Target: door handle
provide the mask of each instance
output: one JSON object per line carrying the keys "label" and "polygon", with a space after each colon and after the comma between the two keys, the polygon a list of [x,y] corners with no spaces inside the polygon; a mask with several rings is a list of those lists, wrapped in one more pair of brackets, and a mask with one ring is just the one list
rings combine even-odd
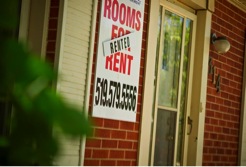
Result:
{"label": "door handle", "polygon": [[188,125],[190,125],[190,127],[187,133],[187,135],[190,135],[192,131],[193,125],[193,120],[189,117],[191,116],[188,116],[188,120],[187,121]]}

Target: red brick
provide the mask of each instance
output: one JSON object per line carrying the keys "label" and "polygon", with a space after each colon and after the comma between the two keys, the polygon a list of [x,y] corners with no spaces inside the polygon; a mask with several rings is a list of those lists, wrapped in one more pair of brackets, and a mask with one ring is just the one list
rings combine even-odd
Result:
{"label": "red brick", "polygon": [[132,149],[133,147],[133,142],[129,141],[119,141],[119,143],[118,148],[127,149]]}
{"label": "red brick", "polygon": [[212,146],[212,141],[210,140],[205,139],[204,141],[204,145],[207,146]]}
{"label": "red brick", "polygon": [[218,149],[217,152],[219,154],[224,154],[224,149]]}
{"label": "red brick", "polygon": [[211,118],[210,122],[211,122],[212,125],[218,125],[218,122],[219,120]]}
{"label": "red brick", "polygon": [[203,155],[203,161],[208,162],[206,161],[211,161],[212,159],[211,155]]}
{"label": "red brick", "polygon": [[91,158],[92,156],[92,150],[90,149],[86,149],[85,152],[85,158]]}
{"label": "red brick", "polygon": [[84,166],[99,166],[99,160],[96,160],[92,159],[94,160],[90,159],[85,159],[84,162]]}
{"label": "red brick", "polygon": [[117,132],[115,129],[113,132],[112,130],[111,137],[113,139],[126,139],[126,131],[121,131],[117,130]]}
{"label": "red brick", "polygon": [[220,156],[214,155],[212,158],[213,161],[220,161]]}
{"label": "red brick", "polygon": [[131,165],[131,161],[126,161],[120,160],[118,161],[117,162],[117,166],[130,166]]}
{"label": "red brick", "polygon": [[210,117],[214,117],[214,111],[208,110],[206,112],[206,116]]}
{"label": "red brick", "polygon": [[57,0],[51,0],[50,2],[50,6],[53,7],[59,7],[59,2],[61,1]]}
{"label": "red brick", "polygon": [[105,119],[104,122],[104,127],[109,128],[119,129],[119,121],[117,120],[113,120]]}
{"label": "red brick", "polygon": [[138,149],[138,142],[134,142],[133,145],[133,149],[136,150]]}
{"label": "red brick", "polygon": [[125,156],[125,152],[124,151],[114,150],[110,150],[110,158],[112,158],[123,159]]}
{"label": "red brick", "polygon": [[226,98],[228,98],[228,93],[224,92],[221,92],[221,97]]}
{"label": "red brick", "polygon": [[139,123],[135,123],[134,129],[135,131],[139,131]]}
{"label": "red brick", "polygon": [[204,133],[204,138],[207,139],[208,139],[210,135],[206,130]]}
{"label": "red brick", "polygon": [[213,146],[218,147],[222,146],[221,145],[221,142],[219,141],[213,141]]}
{"label": "red brick", "polygon": [[219,105],[217,104],[211,104],[211,109],[215,110],[219,110]]}
{"label": "red brick", "polygon": [[215,102],[215,97],[213,96],[208,95],[207,97],[207,101],[210,102]]}
{"label": "red brick", "polygon": [[47,48],[47,52],[51,52],[55,50],[55,42],[53,40],[52,42],[48,42],[47,46],[46,50]]}
{"label": "red brick", "polygon": [[125,130],[129,130],[133,131],[134,129],[134,123],[130,122],[121,121],[120,124],[120,129]]}
{"label": "red brick", "polygon": [[217,126],[214,127],[214,132],[221,133],[222,132],[222,128]]}
{"label": "red brick", "polygon": [[139,112],[140,114],[140,109],[142,108],[138,107],[139,109],[136,116],[136,122],[139,123],[140,121],[140,115]]}
{"label": "red brick", "polygon": [[92,155],[93,158],[108,158],[109,152],[109,150],[93,150]]}
{"label": "red brick", "polygon": [[227,148],[229,146],[228,142],[223,142],[221,143],[223,148]]}
{"label": "red brick", "polygon": [[54,19],[49,19],[49,28],[52,29],[57,29],[57,24],[58,26],[57,21],[57,19],[56,18]]}
{"label": "red brick", "polygon": [[222,141],[225,140],[225,135],[221,134],[218,135],[218,140]]}
{"label": "red brick", "polygon": [[228,110],[228,107],[222,106],[221,104],[220,109],[220,111],[225,112],[229,111]]}
{"label": "red brick", "polygon": [[93,125],[97,127],[102,127],[104,122],[104,119],[94,117],[92,118],[91,118]]}
{"label": "red brick", "polygon": [[131,162],[131,166],[137,166],[137,164],[136,160],[132,160]]}
{"label": "red brick", "polygon": [[52,7],[50,11],[50,16],[48,17],[53,18],[58,18],[58,16],[59,8],[57,7]]}
{"label": "red brick", "polygon": [[228,114],[223,114],[223,119],[228,121],[229,119],[230,121],[230,115]]}
{"label": "red brick", "polygon": [[132,132],[128,131],[127,134],[127,139],[132,140],[138,140],[138,132]]}
{"label": "red brick", "polygon": [[223,104],[224,100],[222,98],[218,98],[218,96],[215,101],[217,104]]}
{"label": "red brick", "polygon": [[227,106],[231,106],[231,101],[229,100],[224,100],[224,105]]}
{"label": "red brick", "polygon": [[208,152],[208,148],[204,148],[203,150],[203,154],[209,153]]}
{"label": "red brick", "polygon": [[[208,152],[211,154],[217,153],[216,152],[216,148],[215,147],[211,147],[211,149],[210,147]],[[204,149],[205,149],[205,148],[204,147]]]}
{"label": "red brick", "polygon": [[205,127],[205,131],[212,132],[214,131],[214,127],[210,125],[207,125],[206,123]]}
{"label": "red brick", "polygon": [[110,138],[111,131],[107,129],[102,129],[96,128],[95,131],[95,136],[97,137],[106,138]]}
{"label": "red brick", "polygon": [[86,147],[91,147],[89,148],[93,147],[91,148],[95,147],[97,148],[101,147],[101,140],[99,139],[87,138],[86,143]]}
{"label": "red brick", "polygon": [[219,112],[215,112],[215,113],[214,117],[218,119],[222,119],[223,118],[223,114]]}
{"label": "red brick", "polygon": [[215,140],[217,140],[217,134],[213,133],[210,134],[210,139]]}
{"label": "red brick", "polygon": [[56,40],[57,32],[56,30],[49,30],[48,33],[48,40],[52,40],[55,41]]}
{"label": "red brick", "polygon": [[128,159],[133,159],[133,160],[137,159],[137,152],[135,151],[126,151],[125,154],[125,158]]}
{"label": "red brick", "polygon": [[116,165],[116,161],[114,160],[101,160],[101,166],[115,166]]}
{"label": "red brick", "polygon": [[107,140],[102,140],[102,148],[117,148],[118,141],[114,140],[110,140],[106,139]]}
{"label": "red brick", "polygon": [[225,161],[223,162],[228,161],[228,156],[221,156],[221,161]]}

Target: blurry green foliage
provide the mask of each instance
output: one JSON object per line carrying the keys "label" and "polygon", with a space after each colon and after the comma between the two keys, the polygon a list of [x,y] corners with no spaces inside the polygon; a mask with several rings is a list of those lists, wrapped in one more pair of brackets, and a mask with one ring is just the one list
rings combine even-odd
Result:
{"label": "blurry green foliage", "polygon": [[10,136],[0,136],[0,165],[52,165],[52,161],[59,151],[59,138],[51,132],[54,128],[59,129],[66,135],[74,137],[79,137],[90,133],[90,124],[84,113],[66,104],[62,98],[51,88],[52,83],[56,78],[56,74],[49,65],[48,65],[37,57],[40,57],[28,51],[26,47],[13,37],[13,32],[17,29],[18,17],[18,0],[2,0],[0,7],[0,79],[0,98],[5,99],[12,104],[14,111],[10,120],[11,124]]}

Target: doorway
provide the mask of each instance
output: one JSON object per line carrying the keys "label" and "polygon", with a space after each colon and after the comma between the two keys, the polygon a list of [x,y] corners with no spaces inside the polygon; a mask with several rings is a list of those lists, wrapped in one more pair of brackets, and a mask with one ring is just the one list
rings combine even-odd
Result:
{"label": "doorway", "polygon": [[192,82],[191,82],[193,66],[194,49],[193,47],[196,24],[196,15],[176,6],[174,9],[171,5],[160,4],[158,27],[157,51],[156,56],[156,70],[155,74],[157,79],[155,85],[155,100],[154,113],[153,132],[151,156],[151,165],[160,166],[175,165],[186,165],[187,148],[188,142],[188,137],[192,130],[192,121],[189,116],[190,108],[190,101]]}

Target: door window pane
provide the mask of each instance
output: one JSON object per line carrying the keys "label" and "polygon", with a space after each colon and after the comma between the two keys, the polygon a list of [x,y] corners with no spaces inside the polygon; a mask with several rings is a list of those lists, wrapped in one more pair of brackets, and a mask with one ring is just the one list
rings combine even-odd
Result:
{"label": "door window pane", "polygon": [[174,112],[165,110],[158,109],[157,117],[156,132],[155,144],[154,161],[154,166],[164,166],[173,165],[174,149],[175,140],[176,120],[176,114],[178,113]]}
{"label": "door window pane", "polygon": [[179,116],[179,124],[178,141],[177,160],[177,164],[181,164],[182,160],[182,156],[183,140],[185,134],[184,133],[184,124],[185,124],[187,120],[185,118],[185,111],[187,100],[187,96],[186,91],[187,93],[187,89],[188,83],[187,85],[188,77],[189,58],[190,53],[191,39],[192,24],[192,20],[188,19],[186,19],[186,24],[185,28],[186,28],[185,38],[184,53],[183,64],[182,75],[181,94],[181,98]]}
{"label": "door window pane", "polygon": [[182,37],[182,33],[184,18],[181,17],[175,14],[168,11],[166,11],[165,14],[163,28],[163,42],[161,42],[163,46],[162,55],[159,83],[158,104],[162,106],[164,106],[176,108],[177,106],[178,95],[179,79],[180,63],[181,53]]}

